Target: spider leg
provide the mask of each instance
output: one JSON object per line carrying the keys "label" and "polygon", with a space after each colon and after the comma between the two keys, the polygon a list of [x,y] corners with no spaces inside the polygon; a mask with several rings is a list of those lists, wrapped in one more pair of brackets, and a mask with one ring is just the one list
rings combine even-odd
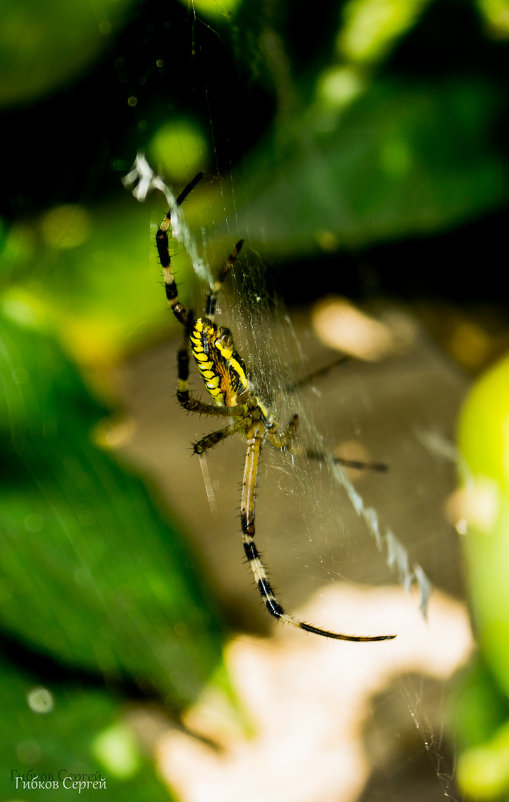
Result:
{"label": "spider leg", "polygon": [[353,460],[326,454],[325,453],[312,450],[306,450],[304,453],[307,458],[323,462],[332,461],[333,463],[340,464],[345,467],[361,471],[364,470],[368,470],[380,472],[387,472],[389,469],[386,463],[371,462],[367,462],[359,460]]}
{"label": "spider leg", "polygon": [[206,451],[210,449],[223,440],[246,428],[246,420],[242,417],[234,423],[222,429],[212,432],[193,444],[193,450],[195,454],[201,455]]}
{"label": "spider leg", "polygon": [[221,288],[243,245],[243,240],[239,240],[236,244],[232,252],[228,258],[212,288],[208,292],[206,301],[205,312],[208,319],[213,321],[214,317],[217,300],[217,295]]}
{"label": "spider leg", "polygon": [[271,444],[279,450],[288,449],[297,456],[305,456],[309,459],[324,462],[333,462],[355,470],[369,470],[381,472],[388,472],[388,467],[385,463],[369,462],[338,457],[313,450],[305,450],[299,447],[293,445],[293,440],[299,421],[298,416],[294,415],[290,421],[286,430],[282,433],[269,430],[267,436]]}
{"label": "spider leg", "polygon": [[337,633],[316,627],[301,621],[286,613],[277,599],[269,581],[259,553],[255,544],[255,496],[258,468],[264,431],[263,424],[255,423],[248,428],[247,435],[247,450],[242,488],[241,507],[241,525],[244,550],[254,576],[258,589],[268,611],[272,616],[300,629],[328,638],[355,642],[378,641],[392,639],[395,635],[360,636]]}
{"label": "spider leg", "polygon": [[[364,470],[368,470],[380,472],[387,472],[389,469],[386,463],[360,461],[329,455],[322,452],[311,450],[300,451],[294,449],[294,453],[304,454],[307,458],[323,462],[332,461],[333,463],[340,464],[345,467],[360,471]],[[316,370],[286,388],[288,392],[294,392],[301,387],[305,386],[319,377],[327,373],[335,367],[343,363],[350,358],[347,356],[340,356],[332,363]]]}
{"label": "spider leg", "polygon": [[298,415],[294,414],[292,417],[285,431],[282,433],[272,430],[268,431],[267,436],[271,444],[276,448],[280,450],[290,448],[298,425],[299,420]]}
{"label": "spider leg", "polygon": [[310,459],[324,462],[331,461],[356,470],[369,470],[381,472],[388,472],[388,467],[385,463],[372,462],[368,462],[326,455],[325,453],[312,450],[303,450],[293,446],[293,440],[299,421],[298,416],[294,415],[290,421],[286,430],[282,433],[275,431],[269,431],[267,436],[272,445],[279,450],[288,449],[297,456],[305,456]]}
{"label": "spider leg", "polygon": [[315,379],[327,374],[339,365],[347,361],[349,361],[350,357],[346,355],[341,355],[332,362],[309,373],[305,376],[286,386],[285,388],[287,392],[291,393],[296,391],[301,388],[305,387],[314,382]]}
{"label": "spider leg", "polygon": [[[169,210],[162,221],[156,234],[156,243],[163,274],[166,295],[170,308],[177,319],[182,325],[186,326],[188,321],[188,314],[186,309],[180,302],[178,296],[178,290],[172,269],[168,243],[168,231],[171,231],[171,210]],[[184,189],[177,199],[176,203],[179,207],[191,191],[201,179],[204,173],[198,173]]]}

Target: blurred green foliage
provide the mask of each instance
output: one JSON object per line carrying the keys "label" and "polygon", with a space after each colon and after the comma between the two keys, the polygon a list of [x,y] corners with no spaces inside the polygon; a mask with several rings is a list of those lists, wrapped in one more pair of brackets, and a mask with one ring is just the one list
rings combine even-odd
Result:
{"label": "blurred green foliage", "polygon": [[[376,82],[348,109],[339,107],[332,101],[318,100],[292,123],[291,133],[283,150],[267,144],[253,156],[253,163],[248,166],[246,183],[240,182],[236,198],[240,228],[251,226],[255,234],[250,238],[254,245],[270,254],[285,257],[319,252],[324,245],[356,247],[422,232],[439,231],[458,221],[474,217],[509,198],[506,168],[503,161],[489,145],[499,99],[488,84],[457,80],[439,85],[410,86],[401,82]],[[264,232],[259,240],[256,232]]]}
{"label": "blurred green foliage", "polygon": [[[160,303],[160,273],[150,232],[149,206],[142,210],[127,194],[120,196],[116,203],[88,208],[81,205],[56,206],[40,217],[33,228],[15,224],[6,232],[3,265],[6,277],[4,299],[9,308],[21,307],[60,337],[62,347],[80,362],[92,366],[110,367],[127,351],[134,351],[146,337],[174,324],[164,304]],[[182,255],[182,270],[187,268],[185,255],[180,254],[176,259],[177,264]],[[38,264],[38,270],[31,268],[34,263]],[[158,205],[164,209],[164,200]]]}
{"label": "blurred green foliage", "polygon": [[1,608],[0,619],[5,630],[15,634],[25,643],[67,665],[84,668],[117,680],[127,677],[172,703],[178,709],[193,700],[221,658],[221,635],[209,602],[202,594],[202,585],[176,528],[158,515],[142,483],[93,442],[90,433],[104,411],[89,395],[77,373],[50,336],[4,316],[2,323],[2,468],[3,474],[1,516],[3,537],[0,543]]}
{"label": "blurred green foliage", "polygon": [[485,373],[472,389],[463,407],[459,424],[460,469],[465,498],[465,514],[468,530],[463,542],[471,602],[481,651],[474,666],[463,680],[458,690],[455,714],[458,718],[462,751],[459,762],[458,779],[467,798],[509,800],[509,590],[507,580],[507,567],[509,563],[509,358],[506,357]]}
{"label": "blurred green foliage", "polygon": [[[44,716],[27,709],[28,680],[5,661],[0,687],[5,699],[1,720],[2,764],[0,784],[8,791],[6,772],[12,769],[46,775],[64,769],[77,773],[95,771],[92,748],[102,729],[122,720],[120,707],[100,685],[104,682],[155,696],[176,711],[193,701],[222,661],[222,631],[178,528],[156,512],[153,502],[140,480],[93,442],[92,431],[107,410],[93,399],[53,336],[44,332],[32,310],[11,302],[1,320],[1,454],[0,625],[11,643],[22,644],[31,661],[42,657],[76,682],[66,690],[54,682],[42,683],[55,694],[55,710]],[[130,776],[118,779],[106,761],[102,769],[114,798],[158,799],[158,785],[143,759]]]}
{"label": "blurred green foliage", "polygon": [[509,589],[507,581],[507,566],[509,562],[509,356],[490,369],[473,387],[464,405],[459,422],[459,440],[461,477],[468,503],[466,513],[469,529],[464,544],[473,609],[476,619],[485,661],[490,667],[504,693],[509,698]]}
{"label": "blurred green foliage", "polygon": [[2,24],[0,28],[0,105],[15,105],[29,101],[67,85],[87,69],[107,46],[109,37],[125,24],[128,12],[138,0],[77,0],[70,3],[65,0],[47,0],[42,4],[36,0],[2,0]]}
{"label": "blurred green foliage", "polygon": [[[45,683],[43,690],[30,674],[1,658],[0,663],[0,698],[3,712],[0,722],[0,738],[2,745],[2,769],[0,773],[0,793],[3,799],[59,800],[78,797],[88,802],[102,795],[122,802],[135,799],[144,802],[166,801],[172,798],[155,775],[150,761],[143,753],[125,726],[122,700],[110,692],[97,688],[80,688],[78,684]],[[116,757],[112,758],[112,749],[105,746],[105,738],[116,739]],[[83,782],[87,780],[104,784],[97,786],[71,786],[75,782]]]}

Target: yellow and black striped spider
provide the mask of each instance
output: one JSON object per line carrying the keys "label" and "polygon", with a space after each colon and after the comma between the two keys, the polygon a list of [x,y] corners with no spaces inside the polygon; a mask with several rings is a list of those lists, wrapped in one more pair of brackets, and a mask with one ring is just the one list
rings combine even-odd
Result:
{"label": "yellow and black striped spider", "polygon": [[[163,273],[166,296],[171,310],[185,330],[185,342],[178,352],[178,375],[177,398],[184,410],[231,420],[228,425],[207,435],[194,444],[194,453],[202,454],[226,438],[238,432],[247,440],[247,446],[241,496],[241,527],[244,550],[260,593],[268,612],[277,619],[312,633],[329,638],[350,641],[378,641],[390,639],[395,635],[360,636],[335,633],[301,621],[286,612],[278,601],[270,584],[255,541],[255,490],[262,446],[267,442],[278,450],[291,449],[299,418],[296,414],[282,431],[261,400],[257,397],[242,360],[235,347],[231,331],[214,323],[217,295],[242,246],[242,241],[238,242],[222,269],[216,282],[207,294],[205,316],[195,317],[187,311],[180,301],[171,263],[167,236],[171,229],[171,214],[169,210],[156,233],[156,242]],[[212,399],[212,403],[206,403],[191,397],[189,391],[189,350],[191,350],[199,372]],[[178,207],[203,176],[200,172],[185,188],[177,199]],[[357,467],[361,464],[340,460],[345,464]]]}

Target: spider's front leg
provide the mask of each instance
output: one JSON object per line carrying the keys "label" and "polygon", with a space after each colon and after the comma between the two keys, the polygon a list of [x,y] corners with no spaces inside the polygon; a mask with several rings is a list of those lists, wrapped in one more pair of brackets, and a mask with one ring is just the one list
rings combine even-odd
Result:
{"label": "spider's front leg", "polygon": [[[170,308],[177,319],[185,328],[188,324],[188,315],[187,311],[178,298],[178,290],[174,275],[172,270],[168,239],[168,232],[171,231],[171,210],[169,210],[162,221],[156,234],[156,244],[160,261],[162,268],[166,295]],[[176,201],[177,206],[181,205],[187,196],[203,177],[203,173],[199,172],[184,189],[180,194]]]}
{"label": "spider's front leg", "polygon": [[171,221],[170,212],[168,212],[161,224],[156,234],[156,244],[162,269],[166,296],[170,308],[177,319],[186,328],[188,324],[188,312],[179,300],[178,294],[178,290],[171,264],[168,240],[168,231],[171,226]]}

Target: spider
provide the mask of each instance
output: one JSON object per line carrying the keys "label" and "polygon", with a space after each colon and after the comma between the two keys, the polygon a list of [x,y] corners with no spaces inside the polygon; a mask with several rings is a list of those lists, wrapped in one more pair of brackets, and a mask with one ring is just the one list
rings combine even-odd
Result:
{"label": "spider", "polygon": [[[244,551],[266,609],[273,617],[293,626],[326,638],[360,642],[393,639],[395,635],[360,636],[332,632],[299,620],[284,610],[275,595],[255,542],[255,491],[262,446],[266,443],[279,450],[291,450],[298,423],[298,416],[294,415],[285,428],[281,427],[255,393],[244,364],[236,348],[230,330],[215,323],[214,318],[218,294],[242,247],[243,241],[239,241],[226,261],[217,279],[206,296],[205,316],[194,317],[179,300],[178,289],[172,269],[168,241],[168,231],[171,236],[171,209],[165,216],[156,234],[156,243],[163,274],[166,296],[171,310],[184,329],[184,342],[178,352],[177,400],[186,411],[230,420],[227,425],[205,436],[193,445],[194,453],[201,455],[225,439],[237,433],[245,438],[247,445],[241,495],[241,528]],[[212,399],[212,403],[206,403],[191,396],[189,392],[189,350],[193,356],[198,370]],[[176,205],[180,206],[202,177],[203,173],[198,173],[177,198]],[[366,467],[360,463],[338,460],[351,467]],[[316,452],[309,452],[312,458],[320,458]],[[376,464],[367,467],[384,468]]]}

